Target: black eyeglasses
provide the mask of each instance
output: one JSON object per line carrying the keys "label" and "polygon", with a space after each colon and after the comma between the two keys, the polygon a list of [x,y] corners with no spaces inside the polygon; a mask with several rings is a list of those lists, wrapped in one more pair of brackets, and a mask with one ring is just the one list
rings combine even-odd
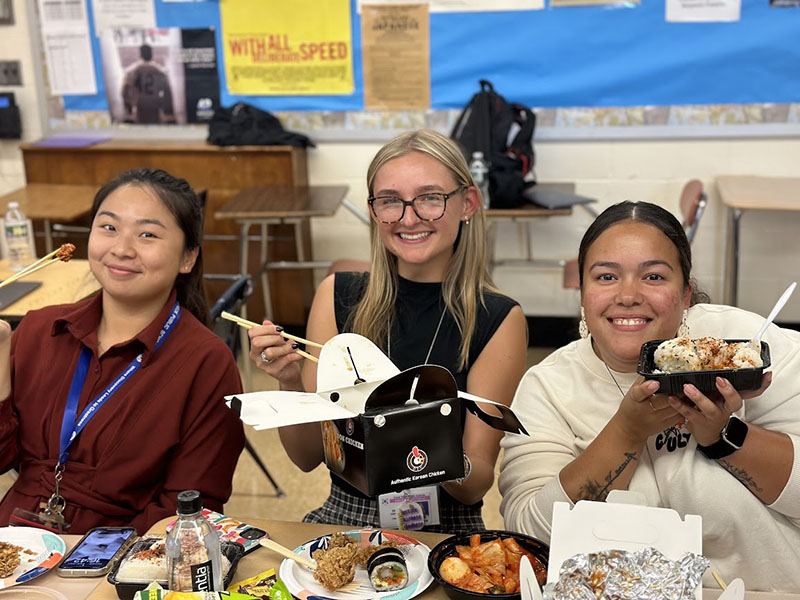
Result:
{"label": "black eyeglasses", "polygon": [[404,216],[406,207],[411,206],[414,212],[421,221],[431,222],[441,219],[444,215],[448,199],[468,186],[462,185],[449,193],[427,192],[419,195],[407,201],[395,196],[381,196],[368,198],[368,202],[375,217],[380,223],[391,224],[401,221]]}

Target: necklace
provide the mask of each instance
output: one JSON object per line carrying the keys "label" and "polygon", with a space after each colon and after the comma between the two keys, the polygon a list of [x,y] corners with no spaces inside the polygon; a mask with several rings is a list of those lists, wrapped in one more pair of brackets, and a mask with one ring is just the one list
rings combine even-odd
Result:
{"label": "necklace", "polygon": [[[436,329],[424,362],[423,364],[427,364],[430,357],[443,321],[444,316],[446,312],[446,307],[443,307],[441,315]],[[387,353],[390,360],[391,358],[391,323],[388,323],[387,334]]]}
{"label": "necklace", "polygon": [[603,362],[603,363],[607,370],[612,380],[613,381],[620,392],[623,398],[624,398],[625,394],[607,364],[607,363]]}

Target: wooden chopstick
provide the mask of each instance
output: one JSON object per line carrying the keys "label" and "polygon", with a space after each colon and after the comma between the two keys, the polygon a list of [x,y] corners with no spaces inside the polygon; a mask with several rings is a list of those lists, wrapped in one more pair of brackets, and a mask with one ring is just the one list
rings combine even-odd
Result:
{"label": "wooden chopstick", "polygon": [[720,587],[723,591],[727,588],[726,584],[719,574],[713,569],[711,571],[712,575]]}
{"label": "wooden chopstick", "polygon": [[294,351],[307,359],[311,360],[314,362],[318,363],[319,359],[315,356],[303,351],[299,349],[295,349]]}
{"label": "wooden chopstick", "polygon": [[[242,318],[227,312],[223,310],[221,317],[234,322],[246,329],[249,329],[259,325],[259,324]],[[287,339],[301,343],[307,346],[322,348],[324,345],[284,332],[278,332],[281,336]]]}
{"label": "wooden chopstick", "polygon": [[260,545],[269,549],[297,563],[315,571],[317,567],[316,563],[312,560],[296,553],[271,539],[262,537],[259,541]]}
{"label": "wooden chopstick", "polygon": [[16,281],[55,262],[59,262],[61,259],[56,257],[56,255],[61,249],[59,248],[38,260],[20,271],[0,282],[0,288]]}

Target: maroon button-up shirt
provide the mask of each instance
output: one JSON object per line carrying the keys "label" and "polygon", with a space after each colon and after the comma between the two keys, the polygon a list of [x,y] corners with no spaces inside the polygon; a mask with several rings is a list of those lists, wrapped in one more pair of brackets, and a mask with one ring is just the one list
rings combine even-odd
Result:
{"label": "maroon button-up shirt", "polygon": [[18,507],[36,513],[54,490],[54,467],[58,458],[61,425],[70,384],[83,344],[94,351],[79,402],[77,415],[117,377],[139,353],[143,353],[142,367],[103,405],[72,444],[59,492],[66,500],[65,518],[72,526],[69,533],[80,533],[99,525],[130,525],[142,533],[157,521],[176,512],[176,493],[188,489],[199,489],[206,507],[219,511],[231,493],[233,472],[245,440],[241,421],[225,406],[223,396],[242,391],[238,370],[227,345],[184,308],[178,322],[157,352],[152,352],[159,333],[175,301],[175,290],[155,320],[131,340],[114,346],[98,359],[97,332],[102,310],[102,295],[70,305],[54,306],[28,313],[13,334],[11,355],[12,395],[0,405],[0,470],[19,468],[19,477],[0,504],[0,525],[6,525],[13,510]]}

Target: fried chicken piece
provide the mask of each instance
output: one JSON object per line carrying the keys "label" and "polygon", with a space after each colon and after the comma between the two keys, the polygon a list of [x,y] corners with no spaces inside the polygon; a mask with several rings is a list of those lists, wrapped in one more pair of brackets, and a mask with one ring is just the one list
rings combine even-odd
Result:
{"label": "fried chicken piece", "polygon": [[0,542],[0,579],[11,576],[20,564],[19,552],[24,549],[6,542]]}
{"label": "fried chicken piece", "polygon": [[57,251],[55,257],[59,260],[66,262],[69,261],[76,248],[73,244],[69,243],[64,243]]}
{"label": "fried chicken piece", "polygon": [[357,549],[357,544],[353,543],[345,546],[333,547],[326,550],[318,550],[312,555],[317,564],[317,568],[314,573],[314,579],[329,591],[334,591],[344,585],[353,581],[355,574],[355,556]]}

